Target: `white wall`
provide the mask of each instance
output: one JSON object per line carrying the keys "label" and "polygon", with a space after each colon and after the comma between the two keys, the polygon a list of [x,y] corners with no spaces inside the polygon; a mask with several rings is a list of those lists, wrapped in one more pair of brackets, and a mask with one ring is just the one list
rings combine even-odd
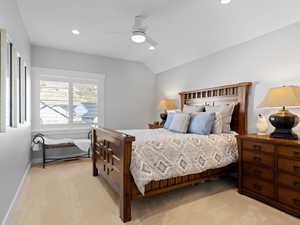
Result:
{"label": "white wall", "polygon": [[[242,44],[229,48],[205,58],[194,61],[162,73],[158,74],[157,83],[157,102],[162,98],[178,98],[178,92],[184,90],[189,90],[235,83],[246,81],[250,81],[254,83],[251,90],[248,120],[248,128],[250,132],[255,132],[256,115],[261,112],[267,115],[271,113],[269,110],[259,110],[255,108],[260,102],[270,87],[292,84],[300,86],[300,23],[297,23]],[[299,125],[297,131],[299,134]]]}
{"label": "white wall", "polygon": [[[31,128],[29,126],[25,126],[20,128],[9,129],[6,133],[0,133],[0,180],[1,178],[0,187],[0,225],[3,220],[17,190],[19,184],[27,166],[30,161],[30,133]],[[10,37],[13,41],[17,50],[18,50],[25,59],[28,64],[30,64],[30,46],[27,34],[26,33],[15,0],[0,0],[0,28],[7,30]]]}
{"label": "white wall", "polygon": [[156,76],[146,67],[140,63],[106,57],[96,56],[49,48],[34,46],[32,48],[32,67],[37,67],[87,72],[102,74],[106,75],[105,82],[105,127],[116,129],[122,129],[145,128],[148,122],[153,121],[155,108],[155,97],[153,94],[155,91]]}

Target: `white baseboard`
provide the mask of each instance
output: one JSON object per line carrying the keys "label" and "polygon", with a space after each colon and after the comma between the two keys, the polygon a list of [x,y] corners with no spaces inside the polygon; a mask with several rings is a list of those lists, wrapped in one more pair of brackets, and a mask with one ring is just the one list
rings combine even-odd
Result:
{"label": "white baseboard", "polygon": [[22,190],[22,188],[25,182],[28,175],[28,173],[31,167],[31,161],[26,168],[25,172],[22,178],[20,183],[19,184],[16,192],[11,203],[7,212],[1,224],[2,225],[6,225],[13,209],[14,208],[18,198]]}

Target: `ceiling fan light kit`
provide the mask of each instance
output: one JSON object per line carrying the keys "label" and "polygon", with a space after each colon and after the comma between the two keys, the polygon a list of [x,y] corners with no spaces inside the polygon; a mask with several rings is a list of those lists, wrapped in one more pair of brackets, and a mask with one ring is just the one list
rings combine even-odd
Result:
{"label": "ceiling fan light kit", "polygon": [[131,40],[136,43],[144,43],[146,40],[145,33],[140,31],[133,31],[132,33]]}
{"label": "ceiling fan light kit", "polygon": [[232,1],[230,0],[220,0],[220,3],[223,4],[228,4]]}
{"label": "ceiling fan light kit", "polygon": [[132,42],[140,44],[147,42],[149,45],[148,49],[151,50],[155,50],[158,45],[159,44],[146,34],[147,27],[143,25],[143,23],[146,18],[145,16],[139,15],[135,17],[134,24],[132,28],[132,33],[131,38]]}
{"label": "ceiling fan light kit", "polygon": [[73,29],[72,32],[73,35],[79,35],[80,33],[80,31],[76,29]]}
{"label": "ceiling fan light kit", "polygon": [[[134,25],[132,26],[132,30],[131,41],[135,43],[141,44],[145,42],[147,42],[149,45],[148,49],[151,50],[155,50],[158,45],[158,43],[151,38],[151,37],[147,35],[147,26],[144,25],[144,21],[146,18],[146,16],[144,15],[136,15],[134,19]],[[223,5],[228,4],[232,1],[230,0],[217,0]]]}

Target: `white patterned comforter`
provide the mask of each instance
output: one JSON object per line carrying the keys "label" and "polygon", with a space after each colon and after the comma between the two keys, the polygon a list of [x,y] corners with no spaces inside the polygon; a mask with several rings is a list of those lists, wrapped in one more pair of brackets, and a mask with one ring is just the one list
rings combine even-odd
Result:
{"label": "white patterned comforter", "polygon": [[132,160],[130,169],[135,182],[140,192],[144,194],[145,185],[153,181],[192,174],[199,173],[209,169],[223,167],[233,162],[237,161],[238,152],[236,139],[235,137],[236,133],[224,134],[199,135],[195,134],[181,134],[172,132],[165,129],[148,129],[146,130],[123,130],[122,132],[136,137],[136,140],[133,144]]}

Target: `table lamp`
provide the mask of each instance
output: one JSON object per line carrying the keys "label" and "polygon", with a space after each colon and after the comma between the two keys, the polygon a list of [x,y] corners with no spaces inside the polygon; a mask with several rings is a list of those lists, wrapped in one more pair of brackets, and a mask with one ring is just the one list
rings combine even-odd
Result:
{"label": "table lamp", "polygon": [[160,116],[162,120],[162,124],[164,124],[167,118],[167,110],[172,110],[176,109],[176,105],[174,100],[164,99],[160,101],[159,105],[159,109],[163,110],[164,112],[160,114]]}
{"label": "table lamp", "polygon": [[270,134],[270,137],[275,138],[298,139],[298,136],[292,130],[299,122],[299,117],[285,109],[288,107],[300,107],[300,87],[294,86],[282,86],[284,87],[272,88],[270,89],[262,102],[257,108],[274,108],[283,107],[278,113],[272,114],[268,119],[275,128],[274,132]]}

